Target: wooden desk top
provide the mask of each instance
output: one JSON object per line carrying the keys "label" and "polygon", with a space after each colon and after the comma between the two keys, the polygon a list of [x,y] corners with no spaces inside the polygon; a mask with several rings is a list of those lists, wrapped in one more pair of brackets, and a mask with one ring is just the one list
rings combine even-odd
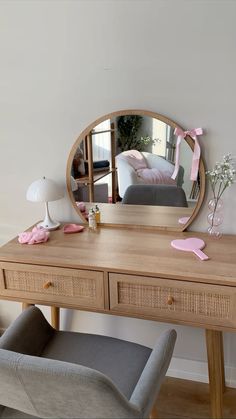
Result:
{"label": "wooden desk top", "polygon": [[[175,279],[213,284],[236,286],[236,236],[226,235],[218,240],[213,239],[206,234],[191,232],[163,232],[132,229],[121,229],[109,227],[100,227],[95,231],[91,231],[86,227],[82,233],[70,234],[64,234],[61,228],[50,233],[50,238],[47,243],[35,245],[25,245],[19,244],[16,238],[0,248],[0,262],[11,262],[79,269],[102,270],[113,272],[118,272]],[[176,250],[171,247],[171,241],[176,238],[186,238],[189,237],[200,237],[206,242],[205,253],[210,257],[209,261],[202,261],[193,254]]]}

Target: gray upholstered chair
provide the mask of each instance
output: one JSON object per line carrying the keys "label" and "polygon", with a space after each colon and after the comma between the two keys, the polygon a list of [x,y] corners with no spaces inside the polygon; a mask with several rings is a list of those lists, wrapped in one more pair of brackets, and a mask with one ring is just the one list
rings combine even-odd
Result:
{"label": "gray upholstered chair", "polygon": [[122,201],[123,204],[144,205],[161,206],[184,207],[188,206],[184,190],[180,187],[173,185],[154,185],[156,184],[149,185],[131,185],[127,188]]}
{"label": "gray upholstered chair", "polygon": [[0,417],[5,418],[118,418],[144,418],[148,417],[156,399],[161,384],[170,362],[176,338],[176,332],[171,330],[162,334],[153,350],[137,344],[113,338],[103,336],[71,332],[57,331],[50,326],[39,309],[34,306],[24,311],[6,331],[0,339]]}

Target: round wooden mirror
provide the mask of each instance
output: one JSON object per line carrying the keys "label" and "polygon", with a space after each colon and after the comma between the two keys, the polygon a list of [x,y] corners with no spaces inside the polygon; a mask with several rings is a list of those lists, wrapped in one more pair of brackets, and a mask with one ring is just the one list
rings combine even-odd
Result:
{"label": "round wooden mirror", "polygon": [[200,159],[198,175],[195,181],[190,180],[190,175],[194,145],[194,141],[190,136],[186,136],[181,142],[178,175],[172,179],[175,166],[176,148],[177,137],[174,133],[175,128],[181,128],[175,122],[159,114],[142,110],[123,110],[105,115],[88,126],[79,136],[73,146],[68,159],[67,168],[67,188],[73,205],[83,221],[87,223],[87,214],[89,209],[97,205],[100,210],[101,225],[152,228],[176,231],[183,231],[195,219],[203,200],[205,189],[205,170],[203,161]]}

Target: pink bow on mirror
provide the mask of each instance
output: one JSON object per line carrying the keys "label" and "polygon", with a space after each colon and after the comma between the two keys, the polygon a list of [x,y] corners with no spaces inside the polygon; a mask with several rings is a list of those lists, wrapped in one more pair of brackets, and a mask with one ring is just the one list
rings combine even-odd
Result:
{"label": "pink bow on mirror", "polygon": [[194,181],[197,180],[199,164],[200,157],[201,151],[197,136],[203,134],[203,132],[202,128],[197,128],[190,130],[184,131],[180,128],[179,127],[175,128],[174,134],[178,136],[176,144],[175,166],[175,167],[174,171],[172,175],[172,179],[175,179],[178,173],[179,168],[180,152],[180,146],[181,140],[185,138],[188,134],[193,139],[195,143],[194,146],[193,156],[192,160],[191,173],[190,179]]}

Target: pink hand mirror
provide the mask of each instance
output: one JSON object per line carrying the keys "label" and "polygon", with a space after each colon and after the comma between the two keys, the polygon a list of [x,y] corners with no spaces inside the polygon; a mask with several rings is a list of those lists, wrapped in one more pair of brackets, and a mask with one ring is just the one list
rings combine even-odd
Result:
{"label": "pink hand mirror", "polygon": [[205,253],[200,250],[205,247],[205,243],[202,239],[196,238],[189,238],[185,239],[173,240],[171,243],[172,247],[173,247],[179,250],[192,252],[198,256],[201,260],[208,260],[209,258]]}

